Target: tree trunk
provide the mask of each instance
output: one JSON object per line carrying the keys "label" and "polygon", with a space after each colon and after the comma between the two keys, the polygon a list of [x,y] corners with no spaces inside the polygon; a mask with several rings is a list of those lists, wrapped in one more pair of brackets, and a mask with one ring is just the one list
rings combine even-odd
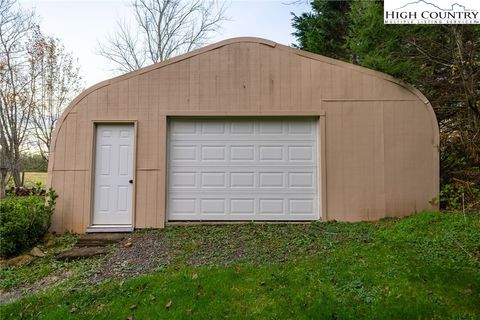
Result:
{"label": "tree trunk", "polygon": [[5,198],[6,194],[6,189],[8,178],[8,173],[7,169],[2,169],[4,168],[0,169],[0,199],[1,199]]}
{"label": "tree trunk", "polygon": [[15,186],[16,187],[20,187],[22,186],[22,182],[21,178],[20,171],[18,168],[14,168],[13,170],[12,168],[11,174],[13,178]]}

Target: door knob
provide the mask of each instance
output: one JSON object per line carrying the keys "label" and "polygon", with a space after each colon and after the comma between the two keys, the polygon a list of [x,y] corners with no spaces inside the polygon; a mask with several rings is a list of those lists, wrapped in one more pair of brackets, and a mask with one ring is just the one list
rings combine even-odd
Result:
{"label": "door knob", "polygon": [[132,184],[133,184],[133,179],[129,180],[129,183]]}

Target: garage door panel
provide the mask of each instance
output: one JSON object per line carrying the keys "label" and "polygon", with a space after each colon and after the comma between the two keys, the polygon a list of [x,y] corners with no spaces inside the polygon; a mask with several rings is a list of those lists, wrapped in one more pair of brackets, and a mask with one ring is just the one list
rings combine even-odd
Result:
{"label": "garage door panel", "polygon": [[315,172],[309,167],[291,169],[285,166],[278,167],[276,171],[272,171],[270,167],[260,168],[236,168],[202,167],[198,166],[196,167],[183,167],[172,169],[170,173],[170,190],[181,189],[186,189],[202,191],[205,188],[217,188],[224,191],[237,188],[250,189],[258,188],[265,190],[270,188],[276,192],[284,192],[288,193],[305,192],[314,193],[316,188]]}
{"label": "garage door panel", "polygon": [[171,136],[169,141],[183,141],[186,139],[193,141],[224,141],[238,140],[243,141],[252,141],[273,140],[290,141],[307,140],[316,141],[316,121],[312,118],[293,118],[288,120],[275,118],[269,119],[247,119],[243,120],[230,118],[216,119],[177,119],[171,121],[170,130]]}
{"label": "garage door panel", "polygon": [[288,147],[288,161],[313,161],[314,159],[314,149],[312,146],[290,145]]}
{"label": "garage door panel", "polygon": [[197,211],[196,208],[196,198],[190,198],[172,197],[169,202],[169,209],[172,215],[179,216],[191,216],[195,215]]}
{"label": "garage door panel", "polygon": [[314,201],[311,199],[290,199],[288,200],[289,206],[289,211],[292,215],[303,214],[308,214],[314,210],[315,208]]}
{"label": "garage door panel", "polygon": [[227,188],[226,176],[227,176],[225,172],[202,172],[200,175],[201,186],[199,187],[204,188],[210,188],[214,187],[221,188]]}
{"label": "garage door panel", "polygon": [[256,173],[254,172],[231,172],[230,175],[230,188],[254,188],[256,184],[255,182],[256,178]]}
{"label": "garage door panel", "polygon": [[167,208],[169,220],[296,220],[314,220],[319,219],[317,183],[317,154],[316,119],[310,118],[279,119],[229,118],[207,118],[185,119],[170,119],[169,130],[168,179],[168,197]]}
{"label": "garage door panel", "polygon": [[243,162],[248,161],[248,162],[255,161],[255,146],[253,145],[231,145],[230,148],[230,155],[229,159],[234,162],[239,161]]}
{"label": "garage door panel", "polygon": [[259,130],[258,130],[260,135],[283,135],[283,122],[285,121],[279,121],[272,119],[270,120],[259,121]]}
{"label": "garage door panel", "polygon": [[259,188],[283,188],[285,187],[284,174],[283,172],[260,172],[259,175]]}
{"label": "garage door panel", "polygon": [[218,193],[214,196],[201,198],[191,193],[189,198],[184,196],[175,194],[171,196],[169,211],[171,221],[186,220],[211,220],[226,221],[257,220],[261,221],[266,220],[289,220],[293,221],[304,220],[312,220],[312,212],[318,210],[316,203],[316,199],[306,198],[303,194],[282,196],[284,195],[276,193],[271,193],[259,196],[258,194],[242,195],[240,196],[228,194]]}
{"label": "garage door panel", "polygon": [[218,161],[222,162],[226,161],[226,150],[227,146],[221,145],[202,145],[201,148],[201,160],[204,161]]}
{"label": "garage door panel", "polygon": [[312,165],[316,163],[316,142],[310,142],[300,141],[295,143],[271,144],[262,143],[262,141],[246,144],[241,142],[229,141],[215,144],[198,142],[198,145],[192,145],[192,141],[174,141],[170,143],[170,160],[175,162],[174,166],[189,165],[187,166],[196,165],[202,162],[202,165],[212,164],[217,165],[245,165],[250,166],[255,162],[255,166],[283,165],[287,165],[291,166],[293,161],[297,165]]}
{"label": "garage door panel", "polygon": [[265,215],[272,215],[272,214],[278,217],[279,217],[283,216],[285,211],[284,209],[284,205],[285,199],[283,198],[261,198],[263,199],[259,199],[259,214],[260,216]]}
{"label": "garage door panel", "polygon": [[197,186],[197,177],[196,179],[197,173],[195,172],[191,172],[173,171],[170,175],[170,184],[172,188],[196,188]]}
{"label": "garage door panel", "polygon": [[196,162],[197,160],[197,148],[196,146],[188,145],[172,145],[170,150],[170,154],[171,160],[178,161],[191,161]]}
{"label": "garage door panel", "polygon": [[226,128],[227,124],[224,120],[208,119],[200,122],[200,126],[198,126],[202,129],[200,131],[202,135],[225,135],[226,133]]}
{"label": "garage door panel", "polygon": [[230,215],[234,217],[235,215],[246,216],[255,216],[255,199],[251,199],[247,198],[243,199],[239,198],[232,198],[234,199],[230,199]]}
{"label": "garage door panel", "polygon": [[315,188],[313,172],[288,172],[287,174],[288,180],[288,184],[289,188]]}
{"label": "garage door panel", "polygon": [[242,121],[235,121],[231,122],[230,127],[230,134],[234,136],[243,135],[254,135],[255,129],[255,122],[250,120],[244,120]]}
{"label": "garage door panel", "polygon": [[191,135],[196,133],[197,129],[196,127],[197,121],[196,121],[192,119],[176,119],[175,121],[171,123],[170,127],[171,133],[177,135],[175,136],[187,135]]}
{"label": "garage door panel", "polygon": [[306,136],[310,137],[314,139],[316,138],[315,135],[316,130],[315,129],[315,123],[313,122],[308,123],[297,121],[289,121],[287,124],[287,129],[288,135],[292,135],[299,136],[299,135]]}
{"label": "garage door panel", "polygon": [[220,215],[224,215],[227,210],[226,209],[226,203],[227,199],[223,198],[204,198],[200,199],[200,210],[201,214],[207,214],[211,215],[213,214]]}

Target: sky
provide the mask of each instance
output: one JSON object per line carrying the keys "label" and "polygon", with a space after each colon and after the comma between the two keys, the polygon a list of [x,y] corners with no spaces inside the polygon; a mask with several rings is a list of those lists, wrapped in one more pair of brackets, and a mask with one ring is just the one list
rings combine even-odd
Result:
{"label": "sky", "polygon": [[[130,0],[35,0],[19,0],[20,4],[25,8],[33,8],[40,19],[40,24],[44,33],[60,39],[65,46],[80,62],[85,88],[119,74],[112,71],[113,67],[106,59],[96,54],[98,43],[105,39],[107,35],[115,29],[117,19],[131,17]],[[300,4],[287,4],[289,0],[265,0],[261,1],[253,0],[229,0],[226,14],[229,20],[224,22],[218,33],[212,36],[211,43],[234,37],[251,36],[265,38],[288,46],[295,42],[295,38],[290,34],[294,31],[291,25],[291,12],[298,14],[309,11],[309,5],[304,2]]]}

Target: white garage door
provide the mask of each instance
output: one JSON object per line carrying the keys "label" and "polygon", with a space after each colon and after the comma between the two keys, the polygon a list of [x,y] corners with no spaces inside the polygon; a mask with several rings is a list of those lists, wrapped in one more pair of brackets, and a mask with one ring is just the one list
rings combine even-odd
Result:
{"label": "white garage door", "polygon": [[284,118],[174,118],[169,121],[168,184],[168,195],[167,212],[169,221],[192,220],[240,221],[261,220],[319,220],[317,169],[317,122],[315,118],[292,117]]}

